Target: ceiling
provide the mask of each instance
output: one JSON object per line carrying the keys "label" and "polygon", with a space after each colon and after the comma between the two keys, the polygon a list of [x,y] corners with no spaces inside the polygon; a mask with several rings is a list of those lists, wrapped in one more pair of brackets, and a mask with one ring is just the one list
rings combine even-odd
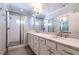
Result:
{"label": "ceiling", "polygon": [[[35,12],[33,11],[34,9],[31,3],[6,3],[8,10],[13,11],[26,15],[30,16]],[[42,3],[42,13],[40,15],[42,14],[45,15],[51,12],[53,12],[69,4],[67,3]]]}
{"label": "ceiling", "polygon": [[45,14],[56,11],[57,10],[61,8],[66,6],[67,5],[69,4],[67,3],[44,3],[43,6],[43,13]]}
{"label": "ceiling", "polygon": [[11,11],[19,13],[24,15],[31,16],[33,13],[33,7],[28,3],[10,3],[6,5],[8,6],[7,7],[9,11]]}
{"label": "ceiling", "polygon": [[42,13],[38,15],[39,18],[43,17],[42,18],[46,16],[48,14],[57,10],[66,6],[67,5],[69,4],[67,3],[43,3],[42,6]]}

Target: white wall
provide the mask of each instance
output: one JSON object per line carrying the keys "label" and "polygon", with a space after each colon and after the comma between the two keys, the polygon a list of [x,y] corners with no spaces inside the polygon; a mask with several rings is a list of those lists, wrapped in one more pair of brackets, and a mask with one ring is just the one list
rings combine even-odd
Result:
{"label": "white wall", "polygon": [[79,12],[74,12],[76,13],[71,12],[69,13],[68,13],[58,16],[59,17],[65,17],[63,16],[68,17],[69,25],[69,32],[71,32],[73,34],[79,34],[79,26],[78,28],[79,22],[79,15],[78,17],[79,13]]}
{"label": "white wall", "polygon": [[24,43],[26,46],[28,42],[27,39],[27,33],[28,31],[32,31],[33,30],[29,27],[30,25],[30,17],[26,16],[23,17],[25,18],[23,18],[25,22],[24,27]]}
{"label": "white wall", "polygon": [[79,4],[71,4],[58,10],[54,12],[51,12],[47,17],[51,18],[52,17],[56,20],[55,25],[56,23],[55,27],[55,31],[58,32],[60,31],[60,17],[68,17],[69,23],[69,32],[71,32],[73,34],[79,34],[79,27],[78,29],[79,21]]}

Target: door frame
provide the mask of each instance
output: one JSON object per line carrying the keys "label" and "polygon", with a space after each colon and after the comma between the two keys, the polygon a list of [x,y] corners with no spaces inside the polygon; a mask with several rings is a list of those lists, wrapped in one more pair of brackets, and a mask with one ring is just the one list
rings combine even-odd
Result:
{"label": "door frame", "polygon": [[8,11],[4,11],[6,12],[6,48],[8,52],[8,29],[7,29],[8,27],[7,23],[8,25],[8,18],[7,20],[8,16],[7,18],[8,14],[7,16]]}
{"label": "door frame", "polygon": [[[10,12],[15,13],[20,15],[20,41],[19,41],[21,45],[21,39],[22,41],[21,36],[21,27],[22,29],[21,24],[21,14],[11,11],[6,11],[6,48],[8,52],[8,12]],[[24,34],[24,33],[23,32],[23,34]]]}
{"label": "door frame", "polygon": [[21,14],[20,16],[20,45],[21,43],[21,39],[22,41],[21,36],[21,27],[22,29],[21,24]]}

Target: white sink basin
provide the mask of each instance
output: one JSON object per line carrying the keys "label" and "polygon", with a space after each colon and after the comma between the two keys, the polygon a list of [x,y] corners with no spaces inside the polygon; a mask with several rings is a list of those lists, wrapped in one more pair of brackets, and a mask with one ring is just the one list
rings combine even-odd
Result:
{"label": "white sink basin", "polygon": [[66,39],[66,38],[58,36],[48,36],[51,38],[57,38],[62,39]]}

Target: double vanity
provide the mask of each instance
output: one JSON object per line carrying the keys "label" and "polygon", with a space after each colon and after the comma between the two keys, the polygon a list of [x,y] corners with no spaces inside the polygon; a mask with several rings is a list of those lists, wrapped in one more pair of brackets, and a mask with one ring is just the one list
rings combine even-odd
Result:
{"label": "double vanity", "polygon": [[33,50],[36,55],[79,55],[79,39],[68,38],[60,37],[55,35],[51,35],[43,33],[29,32],[27,33],[28,43],[28,44],[32,50]]}

